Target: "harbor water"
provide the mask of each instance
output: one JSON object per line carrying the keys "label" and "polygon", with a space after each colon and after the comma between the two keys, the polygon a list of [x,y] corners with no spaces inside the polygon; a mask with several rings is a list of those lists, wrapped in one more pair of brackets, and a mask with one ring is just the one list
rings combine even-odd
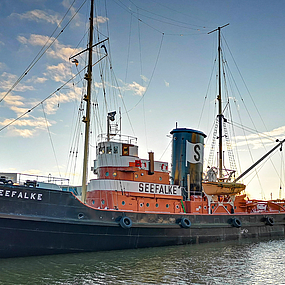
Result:
{"label": "harbor water", "polygon": [[285,284],[285,239],[267,240],[252,240],[179,246],[103,252],[59,255],[21,258],[0,259],[0,284],[75,284],[158,284],[229,284]]}

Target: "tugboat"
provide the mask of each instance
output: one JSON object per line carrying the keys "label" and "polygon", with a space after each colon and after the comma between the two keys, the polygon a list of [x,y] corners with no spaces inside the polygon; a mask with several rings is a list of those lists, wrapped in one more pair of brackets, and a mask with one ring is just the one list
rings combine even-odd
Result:
{"label": "tugboat", "polygon": [[[284,236],[285,224],[285,200],[269,201],[249,200],[244,193],[245,185],[239,182],[241,174],[236,180],[230,171],[224,176],[222,150],[220,146],[219,168],[212,167],[203,175],[204,142],[205,134],[198,130],[177,127],[171,131],[172,137],[172,168],[170,177],[169,164],[163,161],[155,161],[153,152],[149,152],[147,160],[138,156],[137,138],[121,135],[115,122],[116,111],[110,111],[107,116],[107,134],[100,135],[96,148],[96,157],[92,170],[98,177],[88,181],[88,168],[92,73],[93,23],[93,0],[91,0],[89,43],[87,50],[89,55],[88,71],[85,77],[87,81],[87,93],[84,99],[86,103],[84,164],[82,177],[82,194],[78,197],[75,187],[67,186],[66,181],[53,181],[50,176],[45,182],[43,177],[36,177],[22,181],[19,175],[11,173],[1,173],[0,186],[0,258],[40,255],[126,249],[223,241],[246,238]],[[223,124],[221,92],[218,96],[219,107],[218,122]],[[219,127],[219,141],[223,140],[222,127]],[[283,145],[284,140],[276,145],[275,149]],[[218,27],[219,43],[221,27]]]}

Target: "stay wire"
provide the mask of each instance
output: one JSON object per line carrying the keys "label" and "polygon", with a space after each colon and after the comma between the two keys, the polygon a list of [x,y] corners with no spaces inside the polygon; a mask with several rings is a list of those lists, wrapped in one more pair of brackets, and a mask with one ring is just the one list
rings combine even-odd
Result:
{"label": "stay wire", "polygon": [[234,63],[241,78],[248,93],[255,108],[265,128],[267,131],[267,128],[263,119],[256,105],[250,92],[242,75],[234,58],[225,38],[223,37],[224,40],[227,47],[232,58]]}
{"label": "stay wire", "polygon": [[[21,115],[15,119],[10,121],[11,122],[1,128],[0,131],[0,132],[20,119],[32,111],[36,108],[41,104],[50,98],[59,91],[70,82],[80,73],[84,70],[85,70],[86,66],[85,67],[81,69],[78,73],[73,76],[56,90],[44,99],[37,104],[32,107],[32,108],[25,112]],[[95,65],[106,57],[107,56],[104,56],[92,65],[93,66]]]}
{"label": "stay wire", "polygon": [[143,99],[149,88],[150,84],[151,83],[157,66],[162,46],[164,37],[164,34],[162,34],[162,36],[158,52],[154,67],[154,68],[149,81],[146,87],[146,89],[144,93],[141,97],[141,98],[132,108],[127,111],[127,112],[131,112],[132,110],[136,108]]}
{"label": "stay wire", "polygon": [[46,124],[46,126],[48,133],[52,148],[55,159],[57,166],[59,175],[61,178],[61,175],[58,162],[54,146],[50,131],[46,115],[44,108],[43,103],[41,103],[42,108]]}
{"label": "stay wire", "polygon": [[[133,14],[133,12],[124,4],[119,0],[115,1],[117,0],[113,0],[114,2],[122,8],[129,13]],[[137,20],[141,21],[142,23],[154,30],[162,34],[164,33],[162,32],[156,28],[152,26],[144,21],[142,19],[136,17],[135,15],[133,16],[136,18],[137,18]],[[119,2],[120,4],[117,3]]]}
{"label": "stay wire", "polygon": [[12,86],[0,100],[0,103],[4,100],[7,95],[13,90],[28,73],[36,64],[42,57],[46,52],[53,44],[64,31],[73,19],[74,18],[85,3],[88,0],[85,0],[78,10],[76,12],[71,18],[68,22],[55,38],[53,38],[53,39],[47,47],[47,45],[50,40],[51,40],[53,35],[59,27],[70,10],[76,0],[73,1],[73,2],[56,28],[51,35],[44,45],[26,69],[20,76]]}

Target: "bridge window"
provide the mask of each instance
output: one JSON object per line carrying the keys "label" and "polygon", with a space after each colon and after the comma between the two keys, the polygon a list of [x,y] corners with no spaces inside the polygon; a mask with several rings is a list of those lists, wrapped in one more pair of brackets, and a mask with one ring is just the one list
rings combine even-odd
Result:
{"label": "bridge window", "polygon": [[123,154],[121,155],[128,156],[129,154],[129,145],[123,145]]}
{"label": "bridge window", "polygon": [[104,154],[105,152],[105,147],[103,146],[104,147],[99,147],[99,154]]}
{"label": "bridge window", "polygon": [[106,151],[107,154],[111,154],[112,153],[112,149],[111,146],[107,146]]}
{"label": "bridge window", "polygon": [[118,152],[118,146],[114,146],[113,151],[114,154],[117,154]]}

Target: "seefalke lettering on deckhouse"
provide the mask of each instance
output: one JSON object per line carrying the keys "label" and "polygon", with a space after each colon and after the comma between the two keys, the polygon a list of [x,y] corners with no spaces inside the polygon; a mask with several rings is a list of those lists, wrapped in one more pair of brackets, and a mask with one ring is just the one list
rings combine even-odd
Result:
{"label": "seefalke lettering on deckhouse", "polygon": [[175,185],[165,185],[150,183],[139,183],[139,192],[145,193],[160,194],[177,195],[181,195],[180,192],[180,187]]}

